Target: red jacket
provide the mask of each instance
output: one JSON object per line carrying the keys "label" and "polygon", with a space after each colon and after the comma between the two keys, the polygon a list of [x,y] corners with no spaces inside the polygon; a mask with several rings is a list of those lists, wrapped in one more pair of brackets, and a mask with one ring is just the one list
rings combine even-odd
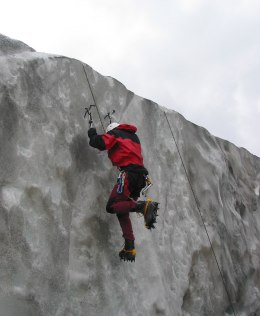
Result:
{"label": "red jacket", "polygon": [[93,128],[89,130],[90,144],[91,146],[99,149],[100,150],[108,150],[108,156],[112,163],[114,165],[118,167],[125,167],[129,165],[136,165],[143,166],[143,157],[142,157],[140,140],[136,134],[137,129],[135,126],[126,124],[120,124],[119,126],[109,132],[99,136]]}

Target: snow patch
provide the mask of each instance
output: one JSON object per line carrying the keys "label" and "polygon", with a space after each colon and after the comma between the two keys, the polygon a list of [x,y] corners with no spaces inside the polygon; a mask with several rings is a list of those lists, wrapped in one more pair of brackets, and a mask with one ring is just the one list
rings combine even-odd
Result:
{"label": "snow patch", "polygon": [[25,157],[26,158],[31,158],[33,155],[33,151],[30,149],[22,147],[18,145],[17,146],[17,153],[18,157],[20,155]]}
{"label": "snow patch", "polygon": [[17,206],[20,204],[21,197],[23,193],[23,191],[19,189],[12,187],[3,187],[2,189],[2,193],[3,205],[6,209],[10,210],[12,207]]}

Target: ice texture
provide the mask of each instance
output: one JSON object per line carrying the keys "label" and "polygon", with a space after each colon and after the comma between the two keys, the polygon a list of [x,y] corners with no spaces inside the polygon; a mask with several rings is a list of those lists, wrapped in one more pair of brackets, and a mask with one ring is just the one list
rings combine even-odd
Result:
{"label": "ice texture", "polygon": [[[260,159],[242,148],[238,148],[231,143],[213,136],[207,130],[188,121],[178,113],[136,95],[115,79],[103,76],[81,61],[60,56],[38,53],[21,42],[12,40],[0,35],[0,255],[0,316],[153,316],[158,315],[177,316],[260,315]],[[110,192],[116,180],[117,170],[113,168],[105,153],[89,147],[87,134],[88,121],[83,118],[85,107],[94,102],[87,82],[85,70],[88,76],[99,111],[93,109],[93,117],[98,133],[104,132],[99,118],[105,127],[108,123],[103,118],[108,111],[116,110],[114,118],[120,122],[136,124],[142,145],[144,160],[154,184],[149,195],[160,203],[158,223],[155,230],[149,232],[144,226],[143,219],[132,213],[132,218],[136,240],[137,255],[135,264],[122,262],[117,257],[123,241],[116,216],[106,213],[105,206]],[[180,156],[186,168],[186,175]],[[229,295],[225,292],[224,281]],[[195,201],[190,184],[196,197]],[[222,274],[222,280],[216,259]],[[206,231],[212,244],[212,249]]]}

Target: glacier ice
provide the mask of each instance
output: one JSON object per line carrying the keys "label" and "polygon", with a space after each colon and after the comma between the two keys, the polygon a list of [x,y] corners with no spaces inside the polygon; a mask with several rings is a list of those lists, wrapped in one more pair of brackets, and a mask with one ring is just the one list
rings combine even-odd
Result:
{"label": "glacier ice", "polygon": [[[53,315],[58,316],[97,316],[208,315],[255,315],[260,315],[260,203],[259,196],[260,174],[260,159],[247,151],[212,135],[206,130],[188,121],[176,112],[136,95],[115,79],[103,76],[84,63],[74,59],[48,54],[38,53],[24,43],[0,35],[0,163],[0,281],[0,315],[7,316]],[[83,117],[85,107],[93,102],[83,69],[87,72],[100,113],[93,109],[93,117],[98,131],[102,134],[103,128],[100,121],[109,110],[115,109],[118,121],[136,124],[142,144],[144,159],[154,184],[150,193],[152,197],[160,202],[160,214],[156,230],[151,232],[145,229],[142,220],[133,213],[132,218],[136,239],[137,255],[136,264],[119,262],[118,253],[122,244],[121,232],[116,217],[105,212],[106,202],[117,176],[104,152],[99,152],[89,146],[87,135],[88,123]],[[179,151],[183,160],[202,215],[202,221],[180,158]],[[206,228],[223,275],[222,281],[205,229]],[[165,112],[172,128],[178,149],[173,139],[166,119]],[[223,284],[224,279],[231,300],[229,300]]]}

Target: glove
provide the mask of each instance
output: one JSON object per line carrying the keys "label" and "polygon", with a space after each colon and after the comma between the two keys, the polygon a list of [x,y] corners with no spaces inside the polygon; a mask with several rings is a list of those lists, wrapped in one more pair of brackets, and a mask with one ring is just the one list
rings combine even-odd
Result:
{"label": "glove", "polygon": [[97,135],[97,133],[96,128],[91,128],[88,130],[88,134],[89,138],[93,137],[93,136]]}

